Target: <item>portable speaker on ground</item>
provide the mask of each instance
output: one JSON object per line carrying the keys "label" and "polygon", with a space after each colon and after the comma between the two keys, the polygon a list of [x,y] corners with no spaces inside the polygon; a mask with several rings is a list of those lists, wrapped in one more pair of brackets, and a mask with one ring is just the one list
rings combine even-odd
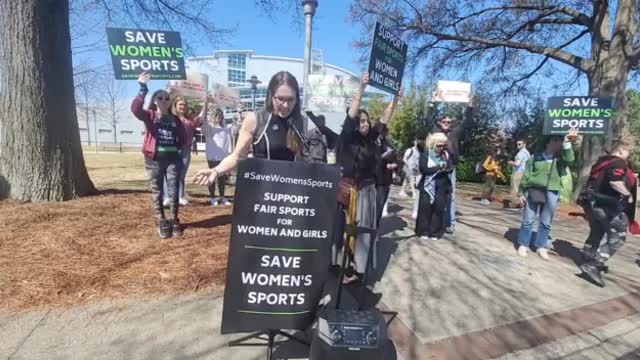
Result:
{"label": "portable speaker on ground", "polygon": [[387,339],[384,315],[376,309],[367,311],[326,309],[320,313],[317,330],[312,341],[309,360],[323,360],[327,359],[338,360],[384,360],[395,359],[395,348],[390,353],[389,348],[394,346]]}

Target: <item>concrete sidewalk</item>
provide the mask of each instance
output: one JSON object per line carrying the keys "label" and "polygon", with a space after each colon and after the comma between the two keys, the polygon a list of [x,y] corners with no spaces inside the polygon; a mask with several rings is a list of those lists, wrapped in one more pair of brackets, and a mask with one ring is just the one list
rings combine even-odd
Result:
{"label": "concrete sidewalk", "polygon": [[[384,235],[380,243],[379,264],[375,277],[377,281],[371,295],[378,307],[399,311],[398,319],[391,324],[390,331],[401,359],[484,359],[501,357],[505,359],[614,359],[625,355],[631,360],[640,345],[640,269],[636,261],[640,249],[635,238],[630,238],[625,249],[611,261],[607,288],[600,289],[578,277],[579,250],[588,230],[586,222],[576,219],[558,219],[553,229],[555,254],[548,263],[532,254],[526,259],[517,257],[511,241],[517,232],[521,213],[460,199],[458,203],[461,215],[456,234],[447,240],[428,242],[413,237],[414,222],[409,218],[411,200],[396,197],[397,189],[393,189],[390,208],[391,216],[383,220]],[[222,301],[219,292],[210,295],[157,299],[128,299],[73,308],[65,311],[33,312],[18,314],[0,314],[0,359],[243,359],[265,359],[265,348],[228,348],[226,343],[242,335],[220,336]],[[309,350],[291,343],[286,343],[275,352],[278,359],[306,359]]]}

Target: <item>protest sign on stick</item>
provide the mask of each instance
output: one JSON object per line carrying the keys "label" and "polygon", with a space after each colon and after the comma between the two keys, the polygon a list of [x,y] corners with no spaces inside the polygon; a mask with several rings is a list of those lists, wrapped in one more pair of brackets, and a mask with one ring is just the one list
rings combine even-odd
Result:
{"label": "protest sign on stick", "polygon": [[153,79],[178,80],[186,80],[186,75],[182,45],[180,33],[170,31],[112,28],[107,28],[107,35],[115,78],[120,80],[137,79],[140,73],[146,71],[150,73]]}
{"label": "protest sign on stick", "polygon": [[239,89],[235,88],[229,88],[223,85],[219,84],[214,84],[212,90],[214,100],[217,105],[233,107],[237,106],[241,104],[240,93]]}
{"label": "protest sign on stick", "polygon": [[547,115],[544,123],[543,130],[543,135],[563,135],[568,133],[571,128],[577,128],[580,134],[589,135],[601,135],[606,134],[609,128],[611,116],[613,115],[612,98],[602,98],[581,96],[575,97],[553,97],[549,98],[548,103]]}
{"label": "protest sign on stick", "polygon": [[189,99],[193,99],[200,100],[204,98],[207,93],[208,85],[207,87],[208,80],[208,76],[205,74],[194,72],[188,72],[186,80],[172,80],[169,87],[179,95],[183,96]]}
{"label": "protest sign on stick", "polygon": [[311,74],[309,77],[308,95],[309,97],[308,110],[314,112],[321,113],[334,112],[344,114],[345,109],[349,107],[354,96],[359,86],[359,79],[351,76],[347,77],[335,75],[317,75]]}
{"label": "protest sign on stick", "polygon": [[368,70],[370,78],[369,85],[373,86],[379,89],[393,94],[397,94],[400,88],[405,66],[407,50],[407,44],[379,23],[376,23],[373,39],[370,60]]}
{"label": "protest sign on stick", "polygon": [[338,169],[329,165],[254,159],[248,159],[239,163],[228,261],[221,330],[223,334],[229,333],[259,331],[273,329],[306,329],[313,321],[330,263],[331,241],[337,204],[337,184],[339,177]]}

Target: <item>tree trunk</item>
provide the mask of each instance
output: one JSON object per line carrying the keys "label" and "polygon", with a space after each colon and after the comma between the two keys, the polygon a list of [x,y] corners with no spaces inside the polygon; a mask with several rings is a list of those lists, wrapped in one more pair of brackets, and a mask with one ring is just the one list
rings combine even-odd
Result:
{"label": "tree trunk", "polygon": [[0,43],[2,67],[2,92],[0,99],[0,178],[4,177],[4,196],[23,201],[60,201],[95,193],[95,189],[87,173],[81,148],[73,85],[68,0],[1,0],[0,5]]}
{"label": "tree trunk", "polygon": [[594,31],[592,37],[592,55],[593,65],[588,73],[590,87],[589,96],[609,97],[613,99],[615,114],[612,119],[610,128],[606,136],[585,135],[579,160],[578,181],[573,195],[576,199],[589,177],[591,167],[599,157],[603,155],[606,147],[613,139],[620,138],[624,131],[627,124],[625,111],[626,105],[626,98],[625,94],[628,77],[631,67],[628,56],[625,51],[625,47],[633,37],[630,33],[630,25],[633,21],[635,0],[619,0],[613,33],[613,37],[610,21],[609,5],[607,1],[599,0],[594,2]]}

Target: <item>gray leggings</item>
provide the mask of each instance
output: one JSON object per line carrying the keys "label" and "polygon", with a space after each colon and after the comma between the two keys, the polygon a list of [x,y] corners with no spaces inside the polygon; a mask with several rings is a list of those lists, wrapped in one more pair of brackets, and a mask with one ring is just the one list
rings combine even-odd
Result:
{"label": "gray leggings", "polygon": [[178,219],[178,212],[179,206],[178,202],[179,198],[178,190],[179,178],[181,170],[181,161],[178,157],[169,159],[163,158],[155,160],[145,157],[145,168],[147,172],[151,187],[152,197],[153,204],[156,218],[160,220],[165,220],[163,201],[163,184],[166,177],[168,197],[171,202],[170,208],[172,219]]}

